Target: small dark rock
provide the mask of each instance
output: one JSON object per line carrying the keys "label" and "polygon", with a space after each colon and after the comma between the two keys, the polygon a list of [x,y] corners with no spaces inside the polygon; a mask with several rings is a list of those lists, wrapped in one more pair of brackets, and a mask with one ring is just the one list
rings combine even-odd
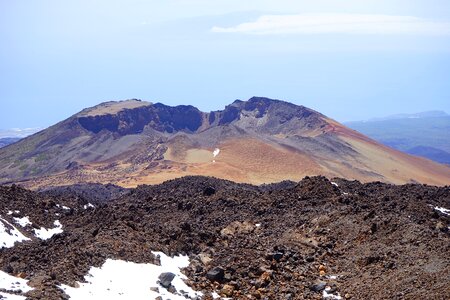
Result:
{"label": "small dark rock", "polygon": [[307,258],[306,256],[306,261],[308,262],[312,262],[316,259],[312,256],[308,256]]}
{"label": "small dark rock", "polygon": [[371,233],[373,234],[377,232],[378,227],[376,223],[373,223],[371,226]]}
{"label": "small dark rock", "polygon": [[8,264],[8,266],[7,264],[4,268],[3,266],[3,271],[10,274],[14,272],[14,270],[12,266]]}
{"label": "small dark rock", "polygon": [[190,232],[191,230],[191,225],[187,222],[183,222],[180,226],[181,229],[185,231]]}
{"label": "small dark rock", "polygon": [[388,262],[384,264],[384,267],[387,269],[391,269],[395,268],[395,263],[393,262]]}
{"label": "small dark rock", "polygon": [[172,280],[175,278],[175,274],[174,274],[170,272],[164,272],[166,273],[161,273],[158,278],[159,280],[159,284],[164,287],[167,288],[169,288],[171,285]]}
{"label": "small dark rock", "polygon": [[319,281],[310,286],[310,289],[315,292],[319,292],[325,289],[326,285],[326,283],[322,281]]}
{"label": "small dark rock", "polygon": [[216,193],[216,189],[212,187],[208,187],[203,190],[203,194],[206,196],[210,196]]}
{"label": "small dark rock", "polygon": [[177,292],[176,288],[172,285],[170,285],[167,290],[171,293],[174,294],[178,293]]}
{"label": "small dark rock", "polygon": [[230,273],[226,273],[224,276],[224,279],[227,281],[231,281],[232,279],[232,277]]}
{"label": "small dark rock", "polygon": [[279,252],[274,253],[272,254],[272,258],[277,261],[280,261],[283,256],[283,253]]}
{"label": "small dark rock", "polygon": [[441,231],[443,232],[447,232],[449,230],[447,226],[442,222],[437,222],[436,227],[436,229]]}
{"label": "small dark rock", "polygon": [[209,280],[215,282],[213,281],[221,282],[224,278],[225,273],[223,269],[219,267],[215,267],[209,271],[208,272],[206,275],[206,276]]}

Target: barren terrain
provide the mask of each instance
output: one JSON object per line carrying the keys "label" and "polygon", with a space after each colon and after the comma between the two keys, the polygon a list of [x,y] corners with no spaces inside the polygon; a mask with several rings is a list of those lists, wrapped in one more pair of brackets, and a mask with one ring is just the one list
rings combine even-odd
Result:
{"label": "barren terrain", "polygon": [[85,110],[47,129],[0,150],[0,183],[18,183],[32,189],[81,183],[111,183],[126,187],[135,187],[141,184],[154,184],[189,175],[207,175],[239,182],[256,184],[271,183],[283,180],[299,180],[306,176],[324,175],[328,178],[339,177],[365,182],[378,181],[399,184],[419,182],[440,186],[450,184],[450,167],[412,156],[384,146],[353,130],[311,109],[286,102],[266,98],[254,97],[247,101],[237,100],[221,111],[205,113],[191,106],[170,107],[159,103],[153,104],[136,100],[104,103]]}
{"label": "barren terrain", "polygon": [[[346,299],[446,299],[449,291],[450,267],[449,251],[450,199],[450,187],[436,187],[413,184],[398,186],[376,183],[363,184],[339,179],[328,180],[323,177],[306,178],[298,183],[286,182],[270,185],[256,186],[203,177],[185,177],[154,186],[144,186],[127,191],[113,186],[105,187],[81,185],[35,193],[16,187],[0,187],[0,208],[3,224],[10,223],[32,240],[17,242],[13,248],[3,248],[0,252],[0,266],[4,272],[27,279],[34,289],[26,293],[29,299],[64,299],[63,291],[57,287],[62,284],[76,285],[75,281],[81,281],[92,266],[101,267],[107,258],[142,263],[156,263],[152,251],[161,251],[170,256],[180,254],[189,255],[190,265],[182,271],[188,276],[188,285],[204,294],[204,299],[211,299],[212,292],[235,299],[322,299],[326,293]],[[44,241],[38,239],[33,232],[34,228],[53,228],[55,219],[61,223],[62,232]],[[19,226],[15,218],[28,217],[31,225]],[[216,267],[225,273],[215,278],[209,273]]]}

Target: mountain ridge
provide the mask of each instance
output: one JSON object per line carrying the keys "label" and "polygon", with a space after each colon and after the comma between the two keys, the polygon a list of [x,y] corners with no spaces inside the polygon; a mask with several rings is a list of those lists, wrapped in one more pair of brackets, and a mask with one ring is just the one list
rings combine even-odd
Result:
{"label": "mountain ridge", "polygon": [[[366,181],[384,181],[394,183],[419,182],[442,185],[450,183],[450,168],[412,157],[381,145],[356,131],[352,130],[314,110],[287,102],[263,97],[253,97],[246,101],[237,100],[221,110],[206,113],[190,105],[171,106],[134,99],[117,102],[106,102],[84,110],[60,122],[13,145],[0,149],[0,177],[2,183],[20,181],[30,187],[51,186],[87,182],[112,183],[128,187],[144,183],[159,183],[166,180],[188,175],[208,175],[240,182],[259,184],[287,180],[298,180],[309,175],[323,175],[329,177],[341,177]],[[219,149],[218,156],[212,154],[215,148]]]}

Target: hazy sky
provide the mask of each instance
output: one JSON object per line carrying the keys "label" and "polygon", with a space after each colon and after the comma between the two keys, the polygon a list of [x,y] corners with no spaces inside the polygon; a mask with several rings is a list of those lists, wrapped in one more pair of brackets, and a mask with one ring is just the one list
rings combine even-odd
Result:
{"label": "hazy sky", "polygon": [[320,0],[311,1],[261,0],[76,0],[44,0],[40,1],[0,0],[0,128],[45,127],[64,119],[84,108],[106,101],[134,98],[171,105],[192,104],[204,111],[217,110],[237,99],[247,99],[254,95],[282,99],[313,108],[339,121],[359,120],[399,113],[410,113],[428,110],[444,110],[450,113],[450,0],[356,0],[352,1]]}

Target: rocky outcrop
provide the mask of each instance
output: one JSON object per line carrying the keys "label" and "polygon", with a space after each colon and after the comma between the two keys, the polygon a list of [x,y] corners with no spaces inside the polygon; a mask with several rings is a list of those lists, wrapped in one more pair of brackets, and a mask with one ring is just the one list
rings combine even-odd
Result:
{"label": "rocky outcrop", "polygon": [[[258,119],[268,115],[269,121],[269,125],[276,128],[285,123],[294,119],[301,120],[311,128],[315,128],[319,119],[324,116],[314,111],[301,106],[297,106],[283,101],[260,97],[254,97],[246,101],[237,100],[230,105],[226,106],[224,110],[207,113],[203,113],[193,106],[183,105],[173,107],[158,103],[151,105],[139,107],[131,109],[124,109],[114,114],[92,115],[81,115],[78,120],[82,127],[91,132],[96,134],[104,130],[117,133],[121,135],[142,133],[146,126],[160,132],[173,133],[181,131],[190,133],[194,133],[200,128],[226,125],[240,120],[242,114],[253,112],[252,116]],[[204,124],[205,120],[209,124]]]}
{"label": "rocky outcrop", "polygon": [[79,123],[87,130],[96,134],[103,130],[117,133],[121,135],[134,134],[138,134],[142,132],[146,126],[161,132],[173,133],[179,131],[195,132],[202,125],[202,113],[197,109],[191,106],[180,106],[172,107],[158,103],[154,105],[140,107],[132,109],[126,109],[114,114],[109,114],[90,116],[82,116],[78,118]]}

